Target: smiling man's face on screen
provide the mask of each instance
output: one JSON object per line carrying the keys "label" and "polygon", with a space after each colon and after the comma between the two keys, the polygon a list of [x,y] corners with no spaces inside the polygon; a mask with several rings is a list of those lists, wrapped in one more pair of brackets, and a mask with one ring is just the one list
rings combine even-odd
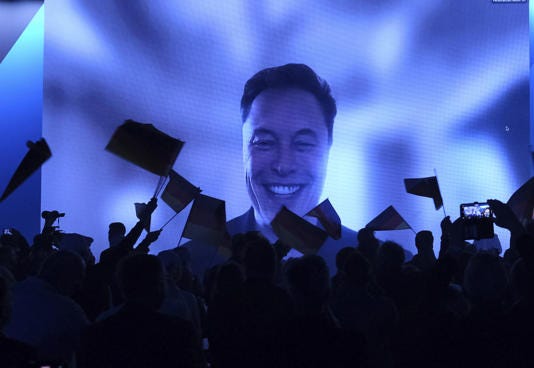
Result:
{"label": "smiling man's face on screen", "polygon": [[316,97],[305,89],[291,88],[272,88],[264,90],[252,102],[248,116],[243,125],[243,150],[247,188],[255,213],[256,221],[264,225],[268,225],[283,205],[302,217],[318,204],[324,184],[330,147],[329,136],[324,114]]}

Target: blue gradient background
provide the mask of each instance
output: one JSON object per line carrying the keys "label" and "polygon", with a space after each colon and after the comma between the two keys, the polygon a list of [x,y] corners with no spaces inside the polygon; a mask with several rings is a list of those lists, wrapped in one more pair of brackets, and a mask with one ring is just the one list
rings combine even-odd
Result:
{"label": "blue gradient background", "polygon": [[[307,63],[331,84],[339,111],[334,128],[334,143],[323,197],[329,197],[345,225],[357,230],[392,203],[416,231],[429,228],[439,240],[439,225],[444,212],[434,210],[432,200],[405,194],[402,178],[431,176],[437,171],[447,214],[458,217],[460,203],[498,198],[506,201],[515,189],[530,177],[529,126],[529,27],[527,4],[492,4],[489,0],[453,1],[319,1],[315,0],[273,1],[111,1],[99,2],[52,0],[46,1],[43,132],[54,152],[54,160],[43,168],[42,209],[66,211],[61,228],[93,236],[96,255],[107,246],[107,224],[121,220],[129,227],[136,222],[133,203],[150,199],[158,178],[103,150],[116,127],[128,118],[150,123],[187,143],[173,168],[208,194],[226,200],[228,220],[248,210],[250,202],[246,192],[242,159],[239,102],[245,80],[262,68],[292,62]],[[176,245],[189,210],[177,215],[152,248],[154,252]],[[413,252],[414,233],[406,231],[376,233],[381,239],[394,239]],[[160,227],[174,213],[162,202],[153,216],[153,227]],[[506,232],[498,231],[504,248],[508,248]]]}
{"label": "blue gradient background", "polygon": [[[44,8],[42,6],[0,64],[0,128],[2,132],[0,136],[0,145],[2,149],[0,163],[0,188],[2,192],[24,156],[28,150],[26,144],[28,140],[36,141],[42,136],[43,72],[44,20]],[[41,196],[41,170],[33,175],[5,200],[0,205],[0,229],[16,227],[30,242],[35,234],[39,233]],[[6,20],[5,14],[10,13],[12,17],[19,16],[24,19],[38,8],[39,4],[29,4],[21,10],[12,8],[9,4],[0,4],[0,11],[7,12],[0,16],[1,20]],[[10,25],[3,23],[1,29]],[[20,20],[12,18],[13,22]]]}

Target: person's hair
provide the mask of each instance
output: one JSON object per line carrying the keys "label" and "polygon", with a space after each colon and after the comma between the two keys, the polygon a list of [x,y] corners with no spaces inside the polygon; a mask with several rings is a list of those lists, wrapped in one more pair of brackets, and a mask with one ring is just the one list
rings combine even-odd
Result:
{"label": "person's hair", "polygon": [[247,278],[254,277],[272,279],[274,276],[276,266],[275,253],[273,247],[266,238],[259,237],[248,242],[247,243],[243,263],[244,263],[245,271]]}
{"label": "person's hair", "polygon": [[136,301],[149,305],[155,309],[159,308],[164,296],[163,266],[160,260],[156,256],[145,254],[133,254],[122,259],[119,264],[117,274],[120,288],[124,296],[127,301]]}
{"label": "person's hair", "polygon": [[120,222],[114,222],[109,224],[109,230],[113,232],[114,233],[119,233],[123,235],[126,233],[126,228],[124,224]]}
{"label": "person's hair", "polygon": [[346,260],[344,264],[343,270],[344,270],[346,279],[350,284],[358,286],[363,286],[367,285],[370,281],[371,273],[371,267],[369,262],[363,254],[358,251],[353,251],[355,252],[350,253]]}
{"label": "person's hair", "polygon": [[300,258],[291,260],[287,265],[286,274],[287,281],[289,288],[291,294],[297,303],[304,304],[308,304],[310,308],[314,306],[318,307],[327,301],[330,291],[330,283],[328,266],[322,257],[315,255],[305,255]]}
{"label": "person's hair", "polygon": [[328,131],[329,143],[332,143],[333,124],[337,111],[335,99],[332,97],[331,90],[327,82],[320,78],[311,68],[304,64],[287,64],[285,65],[263,69],[251,77],[245,84],[241,102],[241,106],[242,122],[245,122],[250,112],[251,106],[256,97],[262,92],[268,89],[280,89],[297,88],[311,93],[317,100],[320,106],[324,116]]}
{"label": "person's hair", "polygon": [[352,253],[356,251],[357,250],[353,247],[343,247],[336,255],[335,261],[336,267],[338,272],[343,270],[344,265],[348,258]]}
{"label": "person's hair", "polygon": [[432,244],[433,240],[433,235],[431,231],[427,230],[422,230],[417,233],[415,239],[415,244],[417,249],[420,250],[428,250]]}
{"label": "person's hair", "polygon": [[67,250],[61,250],[52,253],[45,259],[39,272],[39,277],[52,285],[59,290],[62,294],[70,296],[74,294],[82,285],[85,272],[85,263],[82,257],[75,253]]}

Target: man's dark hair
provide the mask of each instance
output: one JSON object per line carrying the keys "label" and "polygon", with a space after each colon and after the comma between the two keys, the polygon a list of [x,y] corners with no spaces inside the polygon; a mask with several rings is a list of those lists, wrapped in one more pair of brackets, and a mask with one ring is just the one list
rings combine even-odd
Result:
{"label": "man's dark hair", "polygon": [[119,233],[123,235],[126,233],[126,228],[124,224],[120,222],[114,222],[109,224],[109,230],[115,233]]}
{"label": "man's dark hair", "polygon": [[311,68],[304,64],[285,64],[287,65],[263,69],[250,78],[245,85],[241,103],[242,122],[245,122],[250,112],[251,106],[255,98],[263,91],[269,89],[275,89],[298,88],[309,92],[315,96],[320,105],[323,112],[328,131],[329,143],[332,143],[332,135],[334,119],[337,112],[336,103],[331,94],[331,90],[327,82],[320,78]]}

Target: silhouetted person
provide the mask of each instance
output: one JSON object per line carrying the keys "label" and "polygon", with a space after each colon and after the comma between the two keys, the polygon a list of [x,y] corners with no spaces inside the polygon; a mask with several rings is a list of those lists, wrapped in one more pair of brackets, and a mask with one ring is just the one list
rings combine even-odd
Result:
{"label": "silhouetted person", "polygon": [[296,314],[287,325],[280,337],[280,346],[281,366],[288,367],[359,367],[365,363],[364,350],[365,343],[362,335],[341,329],[328,308],[328,301],[330,292],[329,273],[327,265],[321,257],[314,255],[307,255],[287,263],[286,275],[290,293],[294,301]]}
{"label": "silhouetted person", "polygon": [[79,355],[79,367],[198,367],[202,366],[201,350],[199,337],[195,333],[191,323],[181,319],[161,314],[157,312],[164,298],[164,276],[161,262],[154,255],[136,254],[123,259],[119,265],[118,274],[119,284],[125,298],[125,305],[114,315],[89,327],[82,338],[82,348]]}
{"label": "silhouetted person", "polygon": [[358,231],[358,250],[367,258],[370,263],[372,267],[374,267],[380,243],[378,239],[374,236],[374,231],[367,228],[363,228]]}
{"label": "silhouetted person", "polygon": [[397,311],[393,301],[384,297],[374,295],[368,291],[372,280],[372,269],[367,259],[357,250],[349,254],[343,265],[344,280],[343,285],[343,291],[334,296],[331,304],[333,312],[338,319],[341,327],[353,331],[361,333],[365,336],[370,367],[393,367],[393,361],[391,353],[391,341],[397,322]]}
{"label": "silhouetted person", "polygon": [[508,366],[508,357],[510,345],[510,338],[507,333],[506,322],[503,306],[503,301],[507,288],[507,276],[501,260],[497,257],[489,254],[479,253],[471,258],[465,271],[464,278],[464,287],[466,295],[472,304],[472,308],[462,326],[461,332],[458,336],[462,347],[463,363],[466,367],[481,366],[503,367]]}
{"label": "silhouetted person", "polygon": [[433,245],[434,239],[431,231],[425,230],[416,233],[415,243],[417,250],[417,254],[411,259],[410,263],[414,265],[422,271],[428,271],[434,266],[436,262],[436,258],[433,249]]}
{"label": "silhouetted person", "polygon": [[0,366],[7,368],[21,368],[30,367],[31,363],[35,362],[36,358],[36,351],[31,346],[16,340],[10,339],[3,335],[2,331],[4,327],[9,320],[11,313],[11,303],[8,283],[0,276]]}
{"label": "silhouetted person", "polygon": [[345,247],[338,252],[336,256],[336,266],[337,270],[335,275],[331,279],[332,295],[335,296],[344,290],[344,282],[345,276],[343,268],[345,263],[347,259],[352,253],[357,250],[353,247]]}
{"label": "silhouetted person", "polygon": [[88,323],[86,316],[81,307],[70,298],[81,286],[84,275],[84,262],[77,254],[67,251],[60,251],[52,254],[45,261],[41,271],[37,277],[30,277],[16,284],[13,288],[13,309],[12,318],[4,330],[7,336],[24,342],[36,348],[39,354],[40,358],[58,360],[68,362],[72,359],[74,351],[78,346],[81,333]]}

